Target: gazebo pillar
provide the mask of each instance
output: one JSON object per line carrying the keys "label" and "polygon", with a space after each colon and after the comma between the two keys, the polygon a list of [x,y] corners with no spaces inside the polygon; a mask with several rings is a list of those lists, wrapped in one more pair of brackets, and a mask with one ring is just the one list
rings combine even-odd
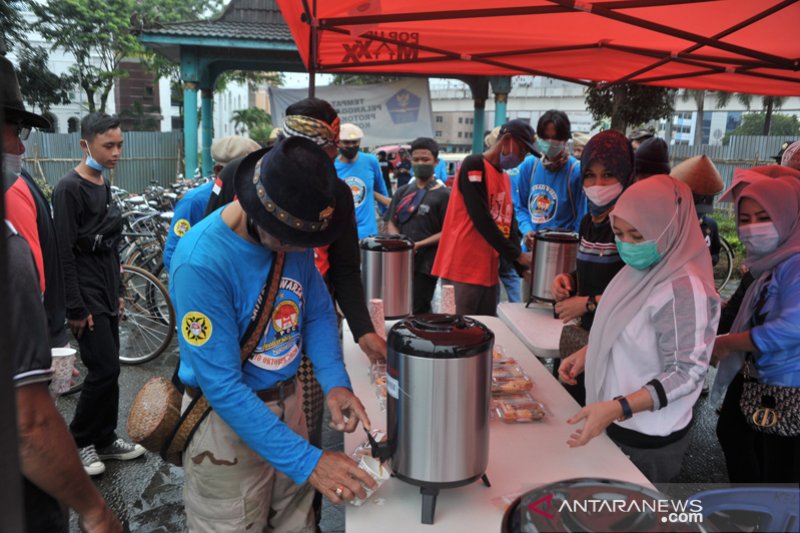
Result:
{"label": "gazebo pillar", "polygon": [[194,175],[197,165],[198,141],[198,123],[197,100],[197,93],[198,83],[191,81],[183,83],[184,100],[183,98],[184,126],[185,170],[185,177],[191,179]]}
{"label": "gazebo pillar", "polygon": [[485,104],[488,97],[488,78],[484,77],[476,77],[465,80],[471,88],[474,103],[473,120],[473,124],[472,153],[483,153],[483,141],[485,126]]}
{"label": "gazebo pillar", "polygon": [[201,90],[201,119],[202,141],[202,176],[211,176],[213,171],[213,162],[211,154],[211,147],[213,136],[213,87],[203,87]]}
{"label": "gazebo pillar", "polygon": [[495,99],[495,115],[494,126],[502,126],[507,120],[507,105],[508,95],[511,89],[511,78],[506,76],[492,76],[490,80]]}

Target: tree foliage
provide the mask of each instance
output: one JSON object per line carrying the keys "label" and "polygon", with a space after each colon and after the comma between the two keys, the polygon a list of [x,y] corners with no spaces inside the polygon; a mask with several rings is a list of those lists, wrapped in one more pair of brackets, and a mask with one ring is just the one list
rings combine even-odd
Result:
{"label": "tree foliage", "polygon": [[[762,135],[766,118],[766,113],[749,113],[744,115],[741,124],[734,130],[727,133],[723,138],[723,145],[727,145],[730,141],[730,137],[736,135]],[[800,136],[800,121],[795,115],[773,114],[771,118],[771,125],[770,134],[776,136]]]}
{"label": "tree foliage", "polygon": [[23,19],[13,2],[3,1],[0,4],[0,53],[13,50],[19,45],[23,46],[27,44],[27,29]]}
{"label": "tree foliage", "polygon": [[662,118],[670,118],[674,112],[674,101],[676,90],[667,88],[630,84],[620,84],[606,87],[591,87],[586,89],[586,104],[594,119],[598,121],[609,118],[611,122],[611,128],[624,133],[629,125],[635,125]]}
{"label": "tree foliage", "polygon": [[242,133],[247,130],[252,130],[258,127],[269,126],[270,128],[272,124],[271,115],[261,108],[251,107],[234,111],[232,117],[234,123],[234,127],[238,133]]}
{"label": "tree foliage", "polygon": [[221,5],[221,0],[117,0],[99,3],[92,0],[62,0],[46,2],[28,0],[28,4],[38,20],[32,26],[48,41],[72,54],[75,61],[72,71],[86,95],[89,111],[105,111],[108,97],[116,79],[125,76],[126,72],[120,68],[120,62],[127,57],[141,58],[151,69],[168,68],[164,59],[160,60],[137,41],[134,32],[147,27],[183,20],[194,20],[211,13]]}
{"label": "tree foliage", "polygon": [[285,75],[280,72],[254,71],[233,70],[225,72],[218,77],[215,83],[215,92],[223,92],[229,83],[238,83],[247,84],[250,86],[261,86],[265,85],[282,86],[285,82]]}
{"label": "tree foliage", "polygon": [[42,47],[26,47],[19,50],[19,63],[18,76],[21,90],[24,100],[42,114],[47,113],[53,105],[61,105],[70,103],[69,92],[70,88],[75,84],[75,77],[69,74],[57,75],[48,69],[48,52]]}

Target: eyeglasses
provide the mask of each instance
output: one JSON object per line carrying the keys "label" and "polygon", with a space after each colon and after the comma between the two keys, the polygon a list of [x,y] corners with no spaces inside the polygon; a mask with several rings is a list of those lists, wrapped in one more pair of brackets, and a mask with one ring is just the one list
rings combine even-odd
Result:
{"label": "eyeglasses", "polygon": [[21,124],[17,124],[16,129],[17,135],[19,139],[24,141],[28,139],[31,131],[31,129],[29,126],[25,126]]}

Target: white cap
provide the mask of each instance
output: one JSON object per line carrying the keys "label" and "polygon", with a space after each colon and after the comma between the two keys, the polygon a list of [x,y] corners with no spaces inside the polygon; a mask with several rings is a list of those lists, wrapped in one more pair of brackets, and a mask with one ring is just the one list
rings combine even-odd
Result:
{"label": "white cap", "polygon": [[363,130],[354,124],[350,123],[346,123],[341,125],[340,130],[340,141],[348,141],[361,140],[364,135]]}

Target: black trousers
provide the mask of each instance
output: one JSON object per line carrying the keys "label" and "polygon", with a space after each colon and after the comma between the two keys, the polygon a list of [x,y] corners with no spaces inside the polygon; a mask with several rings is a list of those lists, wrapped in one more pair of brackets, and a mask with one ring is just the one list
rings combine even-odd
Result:
{"label": "black trousers", "polygon": [[438,278],[430,275],[415,271],[413,279],[413,314],[429,313],[432,312],[431,302],[437,285]]}
{"label": "black trousers", "polygon": [[57,500],[23,477],[24,502],[26,529],[26,533],[68,533],[68,518],[67,509],[62,507]]}
{"label": "black trousers", "polygon": [[491,287],[487,287],[473,284],[454,282],[456,313],[462,315],[479,315],[496,316],[497,312],[497,293],[499,290],[499,284]]}
{"label": "black trousers", "polygon": [[800,437],[783,437],[762,433],[751,428],[741,411],[739,403],[743,388],[744,378],[740,373],[729,386],[722,406],[716,430],[726,461],[730,483],[800,483]]}
{"label": "black trousers", "polygon": [[76,444],[79,448],[94,444],[98,449],[111,444],[116,438],[115,432],[118,421],[119,393],[118,378],[120,373],[119,350],[119,318],[106,315],[93,315],[94,331],[86,329],[78,340],[81,359],[88,371],[70,428]]}

